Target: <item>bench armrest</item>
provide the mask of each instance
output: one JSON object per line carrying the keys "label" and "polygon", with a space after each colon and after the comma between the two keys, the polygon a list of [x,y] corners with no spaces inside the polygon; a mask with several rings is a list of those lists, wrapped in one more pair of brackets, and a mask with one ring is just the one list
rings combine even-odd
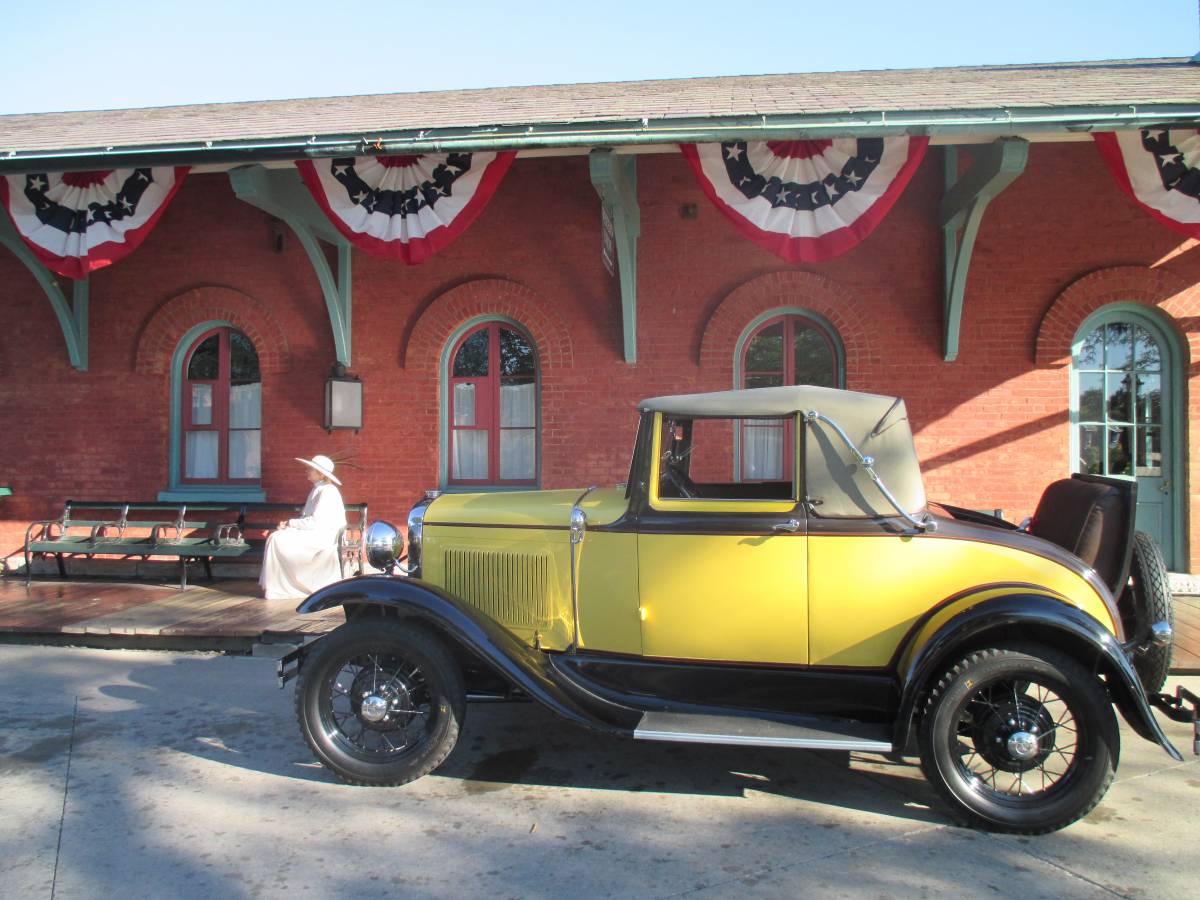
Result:
{"label": "bench armrest", "polygon": [[32,540],[54,540],[55,536],[50,531],[56,527],[60,530],[58,537],[64,536],[66,532],[61,519],[31,522],[26,531],[25,547],[28,548]]}

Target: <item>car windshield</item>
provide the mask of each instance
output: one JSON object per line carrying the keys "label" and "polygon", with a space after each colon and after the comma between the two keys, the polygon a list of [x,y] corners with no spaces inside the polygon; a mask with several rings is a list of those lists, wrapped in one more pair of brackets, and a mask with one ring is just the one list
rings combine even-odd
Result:
{"label": "car windshield", "polygon": [[662,416],[659,427],[660,464],[659,497],[666,499],[789,499],[795,497],[794,480],[796,475],[795,426],[793,418],[690,418]]}

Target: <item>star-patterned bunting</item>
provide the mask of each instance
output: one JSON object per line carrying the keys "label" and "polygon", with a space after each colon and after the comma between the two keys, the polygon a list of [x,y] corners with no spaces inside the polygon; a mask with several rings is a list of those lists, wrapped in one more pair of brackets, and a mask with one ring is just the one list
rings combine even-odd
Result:
{"label": "star-patterned bunting", "polygon": [[296,162],[303,180],[334,226],[355,246],[377,256],[399,259],[408,264],[418,264],[456,239],[485,207],[514,159],[515,151],[495,153],[454,153],[400,156],[367,156]]}
{"label": "star-patterned bunting", "polygon": [[790,262],[819,262],[845,253],[872,232],[894,204],[922,160],[929,139],[918,137],[891,138],[686,144],[680,146],[707,195],[744,235]]}
{"label": "star-patterned bunting", "polygon": [[1194,129],[1149,129],[1140,131],[1094,134],[1095,143],[1121,189],[1150,214],[1169,227],[1191,237],[1200,239],[1200,132]]}

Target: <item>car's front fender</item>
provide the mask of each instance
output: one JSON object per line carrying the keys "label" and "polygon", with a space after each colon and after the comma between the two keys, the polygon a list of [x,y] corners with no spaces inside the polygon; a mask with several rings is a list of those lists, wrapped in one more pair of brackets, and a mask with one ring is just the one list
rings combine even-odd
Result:
{"label": "car's front fender", "polygon": [[905,661],[896,673],[901,684],[901,698],[896,723],[895,746],[904,747],[907,743],[919,702],[956,655],[997,642],[1009,641],[1042,642],[1061,648],[1104,677],[1114,702],[1132,728],[1142,737],[1157,742],[1176,760],[1183,760],[1158,724],[1133,665],[1114,636],[1092,617],[1073,606],[1050,596],[1030,593],[1006,595],[985,600],[953,616],[928,636],[918,633],[901,658]]}

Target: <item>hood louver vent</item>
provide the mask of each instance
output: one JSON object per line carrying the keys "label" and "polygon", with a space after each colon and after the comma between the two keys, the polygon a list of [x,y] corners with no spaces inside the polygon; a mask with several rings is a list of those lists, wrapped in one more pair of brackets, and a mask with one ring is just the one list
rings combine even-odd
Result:
{"label": "hood louver vent", "polygon": [[445,586],[450,592],[465,599],[502,624],[520,628],[543,629],[550,627],[552,614],[550,574],[551,560],[548,554],[515,553],[469,549],[447,549],[444,556]]}

